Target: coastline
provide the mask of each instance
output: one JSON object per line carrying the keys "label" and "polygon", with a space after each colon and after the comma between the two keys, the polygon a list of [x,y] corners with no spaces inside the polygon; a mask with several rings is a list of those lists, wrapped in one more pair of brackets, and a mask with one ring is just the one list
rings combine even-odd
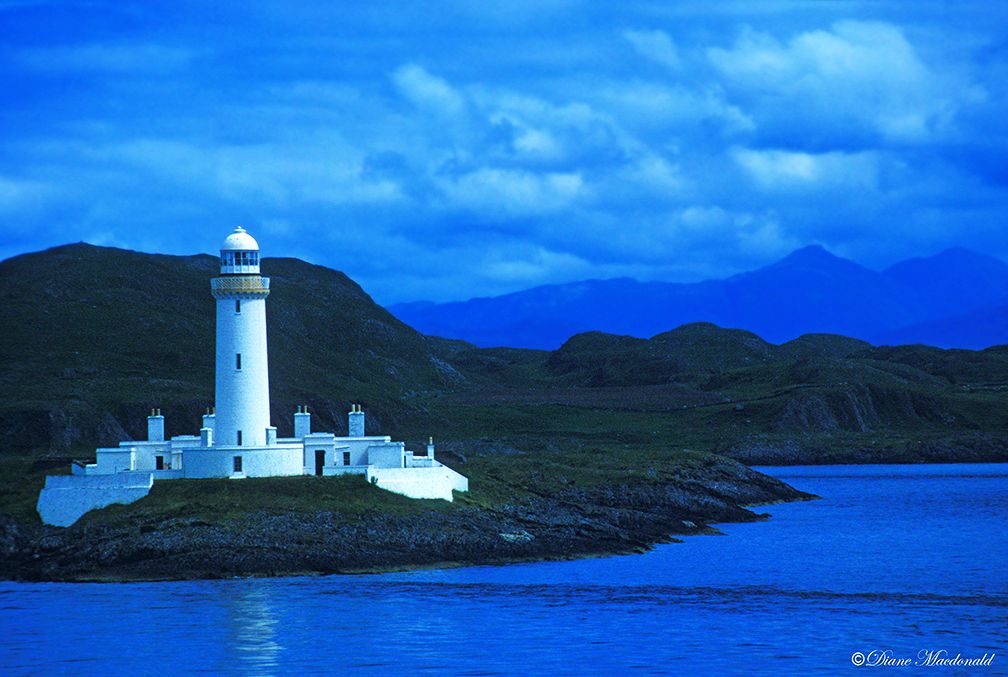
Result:
{"label": "coastline", "polygon": [[[579,559],[646,552],[657,544],[675,542],[680,536],[718,533],[713,523],[764,521],[768,516],[748,509],[757,506],[817,498],[775,479],[724,458],[711,457],[702,465],[676,468],[666,479],[645,484],[610,483],[586,488],[570,487],[488,507],[463,504],[410,514],[370,511],[351,521],[327,511],[272,514],[253,512],[215,523],[201,519],[153,516],[140,510],[137,519],[106,520],[98,513],[68,528],[26,525],[0,515],[0,578],[21,581],[117,582],[373,573],[414,569]],[[116,506],[115,510],[129,516],[131,506]]]}

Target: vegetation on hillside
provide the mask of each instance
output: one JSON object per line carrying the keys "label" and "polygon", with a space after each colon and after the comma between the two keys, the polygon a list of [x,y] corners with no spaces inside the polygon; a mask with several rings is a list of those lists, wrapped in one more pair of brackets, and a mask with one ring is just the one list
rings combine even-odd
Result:
{"label": "vegetation on hillside", "polygon": [[[657,477],[695,457],[686,451],[725,453],[748,462],[1003,460],[1008,446],[1008,346],[978,351],[942,350],[920,346],[878,347],[840,336],[810,335],[776,346],[751,333],[703,324],[686,325],[647,340],[592,332],[571,337],[558,351],[477,348],[464,342],[425,337],[394,318],[342,273],[290,259],[265,259],[263,273],[272,277],[268,314],[272,416],[281,436],[292,434],[292,415],[298,404],[309,404],[315,430],[346,431],[345,413],[352,402],[365,405],[368,432],[390,434],[417,448],[433,434],[440,458],[472,478],[473,494],[465,500],[485,505],[629,474]],[[208,286],[217,264],[210,256],[174,257],[141,254],[80,244],[0,261],[0,283],[5,331],[0,334],[0,511],[28,519],[44,473],[66,472],[70,457],[93,457],[95,447],[145,436],[145,414],[154,406],[166,413],[167,434],[194,433],[204,408],[212,404],[214,313]],[[187,501],[183,485],[153,492],[150,503],[179,506]]]}

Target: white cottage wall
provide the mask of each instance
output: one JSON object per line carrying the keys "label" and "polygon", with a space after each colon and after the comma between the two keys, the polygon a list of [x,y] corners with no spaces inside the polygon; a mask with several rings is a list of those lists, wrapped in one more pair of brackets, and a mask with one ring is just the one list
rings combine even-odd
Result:
{"label": "white cottage wall", "polygon": [[[185,450],[183,460],[183,475],[188,478],[292,476],[304,474],[303,447],[300,443],[255,448],[243,446],[216,447],[209,449],[198,448]],[[241,457],[241,472],[234,472],[234,457]]]}

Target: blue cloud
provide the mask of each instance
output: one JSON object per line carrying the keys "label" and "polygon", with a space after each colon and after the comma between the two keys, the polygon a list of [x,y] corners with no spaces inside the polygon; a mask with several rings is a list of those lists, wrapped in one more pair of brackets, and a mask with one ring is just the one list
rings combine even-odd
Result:
{"label": "blue cloud", "polygon": [[1006,9],[972,5],[908,10],[882,3],[789,3],[769,12],[759,3],[636,5],[623,8],[560,0],[553,2],[507,2],[476,10],[467,2],[448,3],[435,13],[424,3],[388,7],[299,6],[261,1],[231,7],[179,2],[171,22],[141,3],[0,3],[0,20],[9,30],[0,57],[8,85],[0,94],[0,257],[78,239],[150,250],[183,253],[212,250],[220,232],[239,222],[261,233],[268,254],[299,256],[344,270],[384,302],[500,293],[535,284],[614,275],[683,280],[722,275],[765,263],[803,244],[821,243],[873,266],[959,244],[1008,257],[1004,153],[1008,146]]}

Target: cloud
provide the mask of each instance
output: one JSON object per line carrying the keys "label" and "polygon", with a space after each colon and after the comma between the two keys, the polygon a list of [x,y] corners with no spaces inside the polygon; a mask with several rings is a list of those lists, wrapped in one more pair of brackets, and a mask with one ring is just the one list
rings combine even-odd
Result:
{"label": "cloud", "polygon": [[185,253],[217,247],[216,232],[240,223],[268,238],[268,253],[298,256],[343,269],[384,302],[507,292],[528,285],[616,275],[674,280],[719,276],[764,264],[800,245],[816,241],[870,264],[959,244],[1008,256],[1004,223],[1008,193],[1001,158],[1008,149],[1008,41],[996,10],[951,6],[938,10],[826,3],[774,9],[735,2],[712,11],[691,6],[509,3],[485,12],[456,2],[435,13],[425,6],[309,8],[253,0],[238,10],[181,4],[172,23],[120,4],[53,5],[46,18],[12,9],[26,30],[12,32],[1,56],[11,86],[0,93],[0,255],[90,237],[155,251]]}
{"label": "cloud", "polygon": [[743,33],[731,48],[710,47],[707,56],[733,92],[750,103],[762,125],[790,126],[791,131],[805,131],[862,137],[861,128],[886,142],[920,144],[947,134],[953,129],[958,110],[984,98],[984,90],[949,67],[944,69],[927,64],[899,27],[882,23],[842,21],[825,30],[804,31],[783,42],[769,34],[750,30]]}
{"label": "cloud", "polygon": [[480,268],[484,276],[498,284],[538,285],[547,280],[566,277],[572,273],[579,275],[590,274],[591,264],[579,257],[566,252],[556,252],[540,246],[534,246],[525,251],[517,252],[508,250],[488,252],[486,259],[481,261]]}
{"label": "cloud", "polygon": [[51,198],[55,192],[53,188],[41,182],[35,181],[10,178],[0,175],[0,214],[17,214],[27,209],[36,210],[44,207],[46,200]]}
{"label": "cloud", "polygon": [[611,112],[629,128],[639,133],[650,134],[662,132],[691,137],[691,142],[703,144],[706,140],[700,133],[709,133],[713,129],[718,135],[710,140],[717,142],[720,138],[734,136],[754,129],[754,122],[747,113],[726,99],[723,91],[718,86],[705,86],[699,89],[662,82],[634,80],[628,82],[602,82],[590,95],[595,104]]}
{"label": "cloud", "polygon": [[670,69],[676,69],[680,67],[681,63],[678,51],[675,44],[666,32],[659,30],[628,30],[623,32],[623,37],[629,42],[638,53]]}
{"label": "cloud", "polygon": [[30,69],[48,73],[103,71],[115,73],[134,72],[151,72],[164,73],[174,71],[188,66],[196,55],[195,50],[153,43],[135,43],[105,44],[98,43],[33,49],[20,54],[20,61]]}
{"label": "cloud", "polygon": [[450,117],[456,117],[465,112],[465,99],[455,89],[444,80],[431,74],[419,65],[413,64],[407,64],[398,68],[393,75],[393,80],[399,92],[417,107],[423,110]]}
{"label": "cloud", "polygon": [[548,173],[540,174],[524,171],[489,168],[483,168],[440,183],[448,208],[473,211],[496,221],[501,215],[522,216],[553,214],[569,209],[585,190],[583,179],[577,173]]}
{"label": "cloud", "polygon": [[879,172],[877,155],[873,152],[846,153],[840,152],[812,153],[776,150],[735,149],[732,154],[735,161],[744,169],[761,189],[816,189],[826,187],[840,187],[858,189],[875,189],[878,185]]}
{"label": "cloud", "polygon": [[276,143],[235,145],[200,146],[172,139],[138,139],[127,143],[91,150],[97,157],[116,160],[147,170],[162,181],[169,181],[186,190],[195,190],[231,201],[247,201],[255,205],[286,208],[306,202],[318,202],[332,204],[392,202],[405,198],[395,180],[371,175],[365,172],[360,154],[338,136],[316,139],[313,145]]}

